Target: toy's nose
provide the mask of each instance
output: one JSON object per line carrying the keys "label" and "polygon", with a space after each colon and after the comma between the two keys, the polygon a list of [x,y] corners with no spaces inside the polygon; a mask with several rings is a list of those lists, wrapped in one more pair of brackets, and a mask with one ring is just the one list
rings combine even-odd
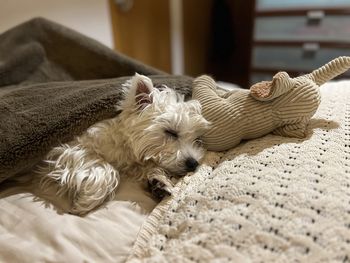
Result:
{"label": "toy's nose", "polygon": [[192,172],[195,171],[198,165],[198,162],[193,158],[188,158],[187,160],[186,158],[185,165],[186,165],[186,169],[188,172]]}

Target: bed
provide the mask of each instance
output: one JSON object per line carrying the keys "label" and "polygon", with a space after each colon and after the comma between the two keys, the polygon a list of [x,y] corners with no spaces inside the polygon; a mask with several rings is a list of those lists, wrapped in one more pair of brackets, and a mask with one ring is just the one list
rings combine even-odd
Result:
{"label": "bed", "polygon": [[272,135],[244,142],[231,150],[217,153],[209,151],[197,172],[184,178],[178,183],[172,196],[157,203],[142,186],[131,180],[124,180],[115,199],[85,217],[78,217],[65,213],[67,201],[55,195],[55,189],[49,189],[44,193],[38,192],[37,181],[30,176],[35,165],[52,146],[70,139],[95,122],[118,114],[115,107],[122,97],[120,90],[121,84],[136,71],[150,76],[155,83],[165,84],[186,95],[190,95],[192,79],[184,76],[171,76],[114,52],[94,41],[47,20],[38,17],[0,35],[0,241],[0,261],[7,262],[235,262],[348,262],[350,258],[350,81],[335,81],[321,86],[322,103],[308,126],[306,139],[289,138]]}

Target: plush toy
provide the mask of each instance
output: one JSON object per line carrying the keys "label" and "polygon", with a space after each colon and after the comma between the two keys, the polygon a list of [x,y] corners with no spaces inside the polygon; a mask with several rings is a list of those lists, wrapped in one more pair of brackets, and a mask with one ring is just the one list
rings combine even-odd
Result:
{"label": "plush toy", "polygon": [[280,72],[275,75],[271,81],[266,81],[260,82],[254,85],[248,90],[236,90],[220,95],[216,89],[216,83],[211,77],[204,75],[199,77],[194,80],[193,85],[192,98],[200,101],[203,116],[211,123],[211,128],[207,131],[203,137],[203,141],[206,148],[213,151],[221,151],[229,149],[239,144],[241,140],[257,138],[272,132],[274,134],[284,136],[301,138],[305,136],[305,131],[309,121],[316,111],[320,103],[320,95],[319,86],[338,75],[346,71],[350,66],[350,57],[343,56],[333,60],[322,67],[309,74],[294,78],[290,78],[286,72]]}

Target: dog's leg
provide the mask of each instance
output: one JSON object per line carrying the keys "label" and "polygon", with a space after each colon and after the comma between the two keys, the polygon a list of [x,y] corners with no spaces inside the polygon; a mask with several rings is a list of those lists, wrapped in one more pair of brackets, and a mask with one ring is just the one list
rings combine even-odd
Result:
{"label": "dog's leg", "polygon": [[119,178],[119,174],[117,170],[94,153],[78,145],[74,146],[67,145],[63,145],[54,149],[49,153],[47,162],[49,166],[41,171],[41,175],[47,169],[46,175],[41,179],[41,185],[44,189],[45,184],[55,181],[60,185],[59,194],[66,194],[72,201],[72,206],[69,212],[78,215],[84,215],[93,209],[99,206],[104,202],[114,197],[114,191],[118,184]]}
{"label": "dog's leg", "polygon": [[119,180],[119,173],[109,164],[105,162],[100,160],[98,163],[84,171],[87,175],[81,180],[80,187],[76,186],[75,189],[79,189],[73,191],[74,195],[72,199],[72,206],[69,212],[73,214],[80,215],[84,215],[101,205],[105,202],[114,198],[115,194],[115,190],[118,184]]}
{"label": "dog's leg", "polygon": [[164,170],[155,168],[147,172],[148,185],[153,196],[157,198],[158,199],[162,199],[166,196],[171,195],[174,184],[171,179],[166,173]]}

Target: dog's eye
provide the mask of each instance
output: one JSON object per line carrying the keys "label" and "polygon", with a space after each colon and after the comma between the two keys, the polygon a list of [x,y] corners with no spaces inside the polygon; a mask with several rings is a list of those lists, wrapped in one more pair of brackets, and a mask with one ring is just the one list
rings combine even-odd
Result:
{"label": "dog's eye", "polygon": [[201,147],[203,144],[203,142],[201,138],[197,138],[194,140],[194,144],[199,147]]}
{"label": "dog's eye", "polygon": [[165,133],[171,137],[176,138],[178,138],[178,133],[176,131],[169,129],[170,130],[165,130]]}

